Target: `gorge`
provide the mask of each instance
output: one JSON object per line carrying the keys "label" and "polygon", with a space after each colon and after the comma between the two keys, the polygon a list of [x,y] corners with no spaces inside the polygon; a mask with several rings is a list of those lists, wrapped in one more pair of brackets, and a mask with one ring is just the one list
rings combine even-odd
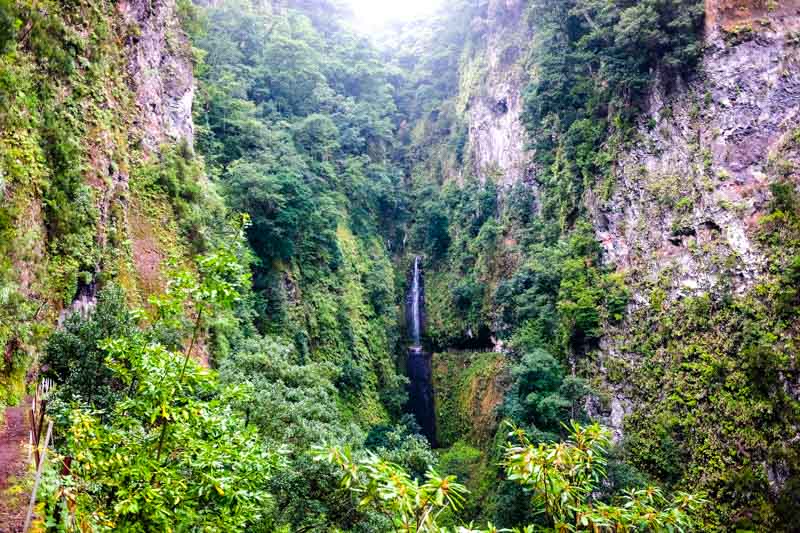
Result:
{"label": "gorge", "polygon": [[[335,0],[0,0],[0,408],[21,408],[41,378],[56,383],[47,401],[55,438],[37,507],[40,530],[425,532],[518,531],[797,531],[800,498],[800,4],[793,0],[446,0],[435,13],[364,35],[349,3]],[[32,483],[0,479],[10,503]],[[0,522],[15,511],[0,493]]]}

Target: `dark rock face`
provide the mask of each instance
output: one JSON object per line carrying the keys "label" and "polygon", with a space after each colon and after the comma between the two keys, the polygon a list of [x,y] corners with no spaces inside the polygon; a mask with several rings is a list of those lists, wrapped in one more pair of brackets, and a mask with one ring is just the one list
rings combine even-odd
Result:
{"label": "dark rock face", "polygon": [[174,0],[123,0],[116,7],[127,22],[139,28],[127,44],[129,60],[128,71],[140,113],[136,124],[141,131],[143,148],[153,152],[162,144],[168,142],[173,143],[185,140],[191,145],[194,137],[194,128],[192,120],[192,105],[194,93],[194,83],[191,59],[191,48],[178,19]]}
{"label": "dark rock face", "polygon": [[407,369],[409,384],[408,390],[409,394],[408,411],[414,415],[424,434],[433,447],[437,447],[434,396],[432,383],[431,354],[424,352],[422,348],[417,345],[408,349]]}

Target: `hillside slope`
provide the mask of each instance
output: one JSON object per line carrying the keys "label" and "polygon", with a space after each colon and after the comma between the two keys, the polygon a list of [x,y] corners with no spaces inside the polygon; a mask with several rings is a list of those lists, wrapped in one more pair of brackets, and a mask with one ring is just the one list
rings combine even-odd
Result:
{"label": "hillside slope", "polygon": [[[428,341],[445,352],[448,347],[506,350],[513,361],[541,347],[557,356],[572,374],[586,379],[594,392],[585,398],[586,412],[612,426],[626,462],[672,487],[701,487],[714,497],[716,521],[743,527],[785,527],[795,505],[800,395],[797,353],[798,176],[797,161],[798,64],[796,34],[800,22],[793,2],[707,2],[698,23],[674,20],[703,34],[669,50],[685,36],[671,29],[649,53],[646,33],[634,34],[644,67],[620,53],[620,36],[607,40],[605,23],[618,34],[625,31],[623,8],[603,8],[591,2],[568,2],[557,15],[537,3],[511,2],[482,3],[453,55],[459,63],[459,82],[434,112],[420,116],[410,152],[423,145],[428,155],[414,164],[414,187],[423,207],[417,219],[418,245],[427,251]],[[614,62],[621,59],[643,78],[616,77]],[[498,407],[505,416],[515,417],[514,389]],[[670,13],[691,13],[700,3],[675,3]],[[534,413],[517,419],[543,430]],[[585,75],[565,58],[590,64]],[[462,155],[451,158],[454,144]]]}
{"label": "hillside slope", "polygon": [[[193,128],[191,117],[193,78],[189,44],[177,18],[175,3],[169,1],[79,2],[65,6],[58,2],[21,2],[3,4],[3,20],[9,24],[0,59],[0,188],[4,197],[0,221],[2,236],[2,320],[0,339],[5,355],[0,373],[0,402],[19,402],[27,370],[47,331],[70,310],[83,310],[92,305],[98,284],[111,279],[119,280],[138,304],[159,289],[162,264],[167,257],[185,260],[191,256],[185,221],[179,221],[168,194],[157,184],[142,178],[142,173],[161,159],[161,152],[181,143],[192,144]],[[200,180],[200,172],[186,179]]]}

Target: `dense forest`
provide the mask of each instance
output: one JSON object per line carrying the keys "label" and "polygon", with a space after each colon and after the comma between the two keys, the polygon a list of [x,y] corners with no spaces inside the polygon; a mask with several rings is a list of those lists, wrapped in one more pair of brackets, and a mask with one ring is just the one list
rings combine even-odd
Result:
{"label": "dense forest", "polygon": [[482,532],[587,531],[797,531],[800,512],[800,124],[800,17],[789,0],[446,0],[433,14],[365,35],[350,4],[334,0],[0,0],[0,402],[10,432],[14,409],[27,409],[41,382],[50,383],[42,419],[53,423],[46,460],[28,467],[23,446],[0,433],[0,457],[22,461],[17,476],[0,467],[0,531],[21,531],[30,492],[34,529],[44,531]]}

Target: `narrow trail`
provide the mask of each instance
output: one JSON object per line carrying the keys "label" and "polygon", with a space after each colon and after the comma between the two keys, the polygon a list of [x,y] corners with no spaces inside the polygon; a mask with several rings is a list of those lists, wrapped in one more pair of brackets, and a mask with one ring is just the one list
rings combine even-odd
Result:
{"label": "narrow trail", "polygon": [[29,410],[29,398],[19,406],[6,409],[3,423],[0,429],[0,533],[14,533],[21,532],[24,524],[27,501],[27,493],[10,493],[9,489],[17,482],[24,477],[27,471],[27,462],[26,445],[29,439],[29,423],[27,415]]}

